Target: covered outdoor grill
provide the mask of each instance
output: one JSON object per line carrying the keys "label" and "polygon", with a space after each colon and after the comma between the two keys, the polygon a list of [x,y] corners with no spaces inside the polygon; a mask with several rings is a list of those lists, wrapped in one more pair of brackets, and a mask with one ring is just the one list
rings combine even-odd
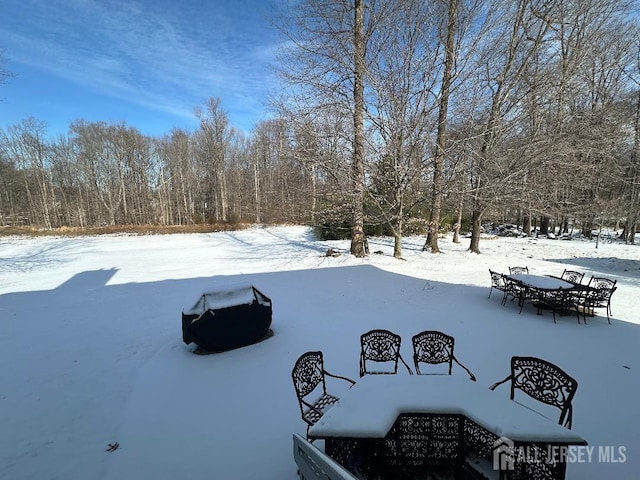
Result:
{"label": "covered outdoor grill", "polygon": [[272,320],[272,300],[252,285],[243,284],[229,286],[213,291],[204,292],[192,307],[182,312],[182,323],[183,339],[186,344],[195,343],[200,348],[209,352],[215,352],[233,349],[255,343],[267,337]]}

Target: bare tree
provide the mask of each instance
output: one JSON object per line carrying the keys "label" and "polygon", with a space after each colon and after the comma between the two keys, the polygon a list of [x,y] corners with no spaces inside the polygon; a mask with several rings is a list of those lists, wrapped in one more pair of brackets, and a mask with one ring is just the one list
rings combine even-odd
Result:
{"label": "bare tree", "polygon": [[437,12],[432,5],[419,1],[411,1],[383,4],[375,15],[380,18],[376,32],[369,41],[370,49],[377,53],[369,58],[368,81],[370,88],[369,109],[371,148],[376,155],[376,163],[371,166],[371,184],[367,191],[384,222],[389,226],[394,237],[394,257],[402,258],[402,239],[405,222],[423,201],[416,193],[420,188],[424,175],[426,145],[430,143],[430,132],[434,122],[433,113],[435,106],[432,93],[437,86],[436,73],[439,61],[439,51],[437,37]]}
{"label": "bare tree", "polygon": [[[527,65],[541,46],[549,27],[547,16],[551,7],[536,0],[519,0],[515,2],[500,2],[493,7],[500,15],[491,36],[486,37],[485,49],[481,58],[485,74],[483,82],[485,91],[488,92],[488,101],[484,115],[485,120],[479,138],[479,149],[468,171],[471,176],[472,233],[469,250],[476,253],[480,253],[479,245],[482,215],[496,197],[496,190],[500,188],[515,175],[513,164],[506,168],[501,168],[496,161],[499,155],[499,146],[506,128],[504,121],[508,119],[508,114],[518,103],[516,90],[526,70]],[[499,43],[493,42],[498,36],[504,40]]]}
{"label": "bare tree", "polygon": [[640,32],[636,30],[635,35],[633,35],[634,41],[633,57],[629,63],[630,67],[626,73],[635,92],[632,98],[635,104],[632,110],[633,140],[628,165],[625,170],[623,179],[624,183],[624,192],[627,198],[626,213],[626,218],[623,235],[625,243],[634,244],[638,221],[640,220]]}
{"label": "bare tree", "polygon": [[55,193],[53,189],[49,167],[49,146],[45,139],[46,135],[46,124],[30,116],[19,124],[7,127],[7,133],[0,134],[0,146],[4,151],[4,155],[22,170],[24,191],[30,207],[29,217],[37,224],[41,224],[47,228],[52,228],[57,221],[55,213],[56,205]]}
{"label": "bare tree", "polygon": [[428,235],[423,250],[429,248],[432,253],[439,253],[438,238],[443,191],[443,166],[447,139],[446,128],[451,85],[454,74],[453,70],[456,52],[455,45],[455,38],[458,13],[458,0],[448,0],[448,10],[446,26],[446,38],[444,42],[445,57],[440,96],[435,153],[433,162],[434,166],[432,198],[432,204],[428,227]]}
{"label": "bare tree", "polygon": [[353,101],[354,108],[353,115],[354,128],[353,147],[353,231],[351,243],[351,253],[357,257],[363,257],[368,253],[365,242],[364,229],[364,216],[363,207],[365,178],[364,173],[365,154],[364,145],[364,115],[365,109],[364,92],[365,59],[366,49],[364,31],[364,18],[365,6],[363,0],[354,0],[353,52],[354,72]]}
{"label": "bare tree", "polygon": [[21,186],[20,173],[13,161],[6,157],[4,150],[0,147],[0,225],[18,225],[28,210],[25,200],[25,196],[21,194]]}
{"label": "bare tree", "polygon": [[195,143],[204,175],[205,191],[203,210],[206,218],[212,216],[217,221],[227,221],[228,205],[225,169],[226,151],[228,146],[229,124],[227,113],[221,109],[221,103],[219,98],[209,98],[205,104],[204,108],[198,107],[194,110],[201,126],[194,136]]}
{"label": "bare tree", "polygon": [[376,19],[373,14],[376,10],[373,0],[366,8],[363,0],[304,0],[298,4],[296,9],[288,13],[281,26],[288,39],[287,48],[281,52],[279,69],[286,86],[280,102],[281,109],[296,111],[298,116],[306,116],[322,110],[331,111],[339,110],[342,115],[352,116],[351,128],[341,134],[351,136],[351,192],[352,233],[351,252],[356,256],[364,256],[367,252],[364,228],[365,154],[366,66],[367,44],[375,27]]}
{"label": "bare tree", "polygon": [[126,194],[122,159],[118,154],[116,146],[111,135],[111,127],[104,122],[88,122],[79,120],[72,123],[70,130],[72,139],[77,147],[77,159],[79,167],[85,180],[91,186],[88,191],[90,195],[89,204],[93,212],[90,216],[93,224],[107,223],[113,225],[125,222],[122,217],[123,207],[123,202],[126,202]]}

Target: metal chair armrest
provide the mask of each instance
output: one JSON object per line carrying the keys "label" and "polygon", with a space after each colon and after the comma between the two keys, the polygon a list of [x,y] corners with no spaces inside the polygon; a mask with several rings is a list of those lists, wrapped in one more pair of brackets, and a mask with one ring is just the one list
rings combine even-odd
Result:
{"label": "metal chair armrest", "polygon": [[497,387],[502,384],[512,379],[512,375],[511,374],[501,381],[497,382],[491,386],[488,388],[493,391]]}
{"label": "metal chair armrest", "polygon": [[351,383],[351,386],[355,385],[356,382],[346,377],[336,375],[332,374],[325,370],[324,373],[326,375],[335,378],[347,381],[347,382]]}
{"label": "metal chair armrest", "polygon": [[407,369],[410,375],[413,375],[413,372],[407,363],[406,363],[401,355],[398,355],[399,358],[402,363]]}
{"label": "metal chair armrest", "polygon": [[475,375],[454,356],[452,356],[452,359],[461,367],[467,372],[470,377],[470,380],[475,381],[476,381],[476,379]]}

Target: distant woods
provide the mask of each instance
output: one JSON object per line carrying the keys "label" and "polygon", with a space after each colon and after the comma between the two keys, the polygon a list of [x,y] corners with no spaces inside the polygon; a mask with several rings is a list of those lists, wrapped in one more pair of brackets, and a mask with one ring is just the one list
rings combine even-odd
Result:
{"label": "distant woods", "polygon": [[302,163],[292,157],[284,123],[280,121],[265,121],[256,128],[251,138],[229,126],[226,113],[219,108],[218,100],[212,99],[197,112],[200,127],[192,132],[176,130],[161,138],[147,138],[135,128],[124,124],[78,121],[70,125],[68,134],[55,139],[48,139],[44,124],[31,118],[0,132],[0,208],[2,224],[36,225],[46,228],[65,226],[90,227],[105,225],[183,225],[205,223],[262,222],[307,222],[311,193],[312,175]]}
{"label": "distant woods", "polygon": [[[452,0],[387,2],[379,0],[303,0],[276,22],[286,39],[277,61],[283,85],[272,101],[274,119],[260,121],[249,134],[232,127],[220,98],[211,98],[194,111],[200,125],[192,131],[174,130],[159,138],[149,138],[130,125],[76,120],[64,135],[51,139],[44,124],[33,117],[0,130],[0,225],[26,224],[42,227],[120,225],[170,225],[291,222],[314,225],[325,237],[348,237],[379,233],[396,237],[395,256],[400,257],[403,234],[428,233],[425,249],[438,252],[438,233],[447,230],[471,232],[470,250],[478,252],[482,225],[487,222],[516,223],[529,232],[533,228],[558,233],[618,224],[631,242],[640,214],[640,41],[636,2],[619,0]],[[363,256],[362,242],[352,252]]]}

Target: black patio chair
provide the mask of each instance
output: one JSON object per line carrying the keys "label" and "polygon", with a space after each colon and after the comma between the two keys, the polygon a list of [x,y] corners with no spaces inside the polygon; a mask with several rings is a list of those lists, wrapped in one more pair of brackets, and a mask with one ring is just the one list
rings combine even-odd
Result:
{"label": "black patio chair", "polygon": [[521,267],[515,266],[517,267],[509,267],[509,269],[510,275],[525,274],[529,274],[529,271],[527,266]]}
{"label": "black patio chair", "polygon": [[615,280],[603,277],[598,277],[592,276],[588,282],[588,286],[593,288],[600,289],[611,289],[616,286],[617,280]]}
{"label": "black patio chair", "polygon": [[[366,374],[396,374],[398,367],[398,361],[401,361],[411,375],[413,373],[400,354],[401,337],[395,333],[382,329],[375,329],[361,335],[360,372],[360,378]],[[388,366],[389,370],[383,370],[379,368],[371,369],[370,362],[374,362],[377,367],[381,367],[383,363]]]}
{"label": "black patio chair", "polygon": [[502,301],[502,305],[504,306],[509,296],[511,296],[512,301],[518,298],[518,304],[521,308],[520,311],[522,311],[522,307],[524,303],[524,294],[526,293],[526,289],[524,285],[520,281],[509,276],[503,276],[504,286],[504,293]]}
{"label": "black patio chair", "polygon": [[583,314],[583,318],[586,324],[586,315],[594,316],[596,308],[604,308],[606,312],[608,323],[611,324],[610,320],[611,312],[611,298],[617,287],[616,285],[617,281],[603,277],[594,277],[592,276],[588,284],[588,288],[581,292],[579,299],[579,304],[582,309]]}
{"label": "black patio chair", "polygon": [[584,276],[584,273],[565,269],[562,274],[560,278],[568,282],[576,284],[581,284],[582,281]]}
{"label": "black patio chair", "polygon": [[303,354],[298,358],[292,371],[292,378],[299,404],[303,421],[307,424],[306,434],[308,440],[309,428],[317,423],[323,415],[325,411],[338,401],[339,397],[327,393],[325,377],[330,377],[343,380],[349,382],[352,386],[356,383],[348,378],[331,374],[324,369],[323,356],[322,351],[311,351]]}
{"label": "black patio chair", "polygon": [[491,280],[491,286],[488,298],[490,298],[492,291],[494,288],[504,293],[505,289],[505,282],[503,274],[489,269]]}
{"label": "black patio chair", "polygon": [[511,384],[510,399],[514,400],[515,391],[520,390],[532,398],[543,403],[560,409],[559,424],[569,429],[572,427],[572,401],[578,386],[578,382],[557,366],[545,360],[533,357],[522,357],[514,356],[511,360],[511,374],[504,379],[492,385],[489,390],[493,390],[498,386],[510,380]]}
{"label": "black patio chair", "polygon": [[469,374],[471,381],[476,381],[475,377],[469,369],[458,361],[454,354],[454,338],[439,331],[424,331],[412,337],[414,366],[417,374],[419,375],[423,374],[419,365],[420,363],[433,364],[448,364],[448,374],[451,375],[453,362],[455,362],[465,370]]}
{"label": "black patio chair", "polygon": [[583,290],[566,289],[558,288],[560,289],[548,290],[545,291],[540,295],[538,313],[540,314],[542,308],[548,308],[552,310],[554,323],[556,323],[556,312],[562,316],[567,316],[573,309],[576,313],[578,323],[580,323],[579,307],[578,307]]}

